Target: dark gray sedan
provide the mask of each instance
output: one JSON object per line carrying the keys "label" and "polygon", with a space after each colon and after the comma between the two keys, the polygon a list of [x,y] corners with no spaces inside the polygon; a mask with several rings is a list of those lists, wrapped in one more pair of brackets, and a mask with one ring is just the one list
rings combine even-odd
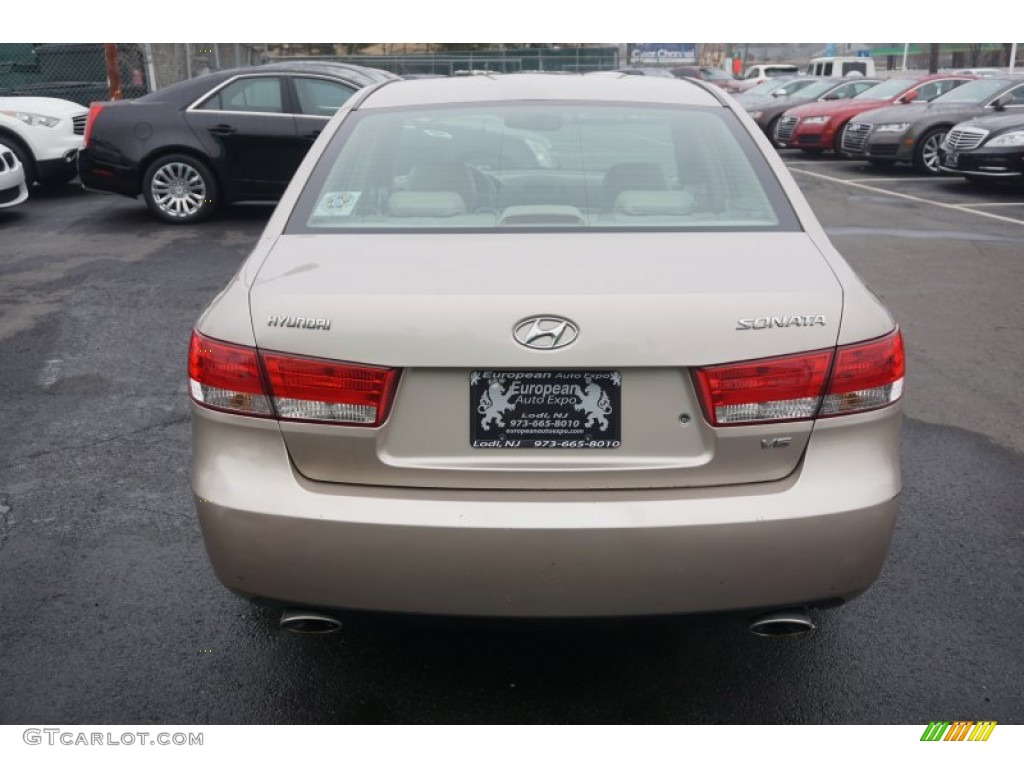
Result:
{"label": "dark gray sedan", "polygon": [[997,78],[986,78],[966,83],[926,104],[913,104],[882,108],[865,112],[849,123],[843,135],[842,150],[847,156],[866,159],[876,164],[911,163],[921,174],[936,175],[940,173],[939,149],[950,129],[955,125],[972,118],[1013,111],[1024,115],[1024,77],[1005,76]]}
{"label": "dark gray sedan", "polygon": [[781,115],[791,108],[816,101],[831,101],[852,98],[880,82],[878,78],[819,78],[785,95],[767,96],[755,101],[745,100],[743,104],[749,114],[770,139],[774,141],[775,128]]}

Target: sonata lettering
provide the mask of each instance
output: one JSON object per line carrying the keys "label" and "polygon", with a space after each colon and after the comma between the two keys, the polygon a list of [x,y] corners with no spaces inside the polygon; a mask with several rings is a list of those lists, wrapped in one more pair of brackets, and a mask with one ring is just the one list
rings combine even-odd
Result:
{"label": "sonata lettering", "polygon": [[790,315],[738,319],[735,330],[760,330],[772,328],[826,326],[826,319],[824,315],[818,314],[816,315]]}

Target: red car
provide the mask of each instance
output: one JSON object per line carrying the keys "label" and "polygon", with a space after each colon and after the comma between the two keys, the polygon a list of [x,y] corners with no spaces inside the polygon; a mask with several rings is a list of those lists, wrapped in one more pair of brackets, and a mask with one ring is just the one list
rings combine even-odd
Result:
{"label": "red car", "polygon": [[827,150],[840,151],[842,132],[848,122],[862,112],[883,107],[914,102],[927,102],[976,77],[965,75],[929,75],[922,77],[899,77],[884,81],[851,99],[815,102],[787,110],[777,123],[775,138],[780,147],[801,149],[809,153],[817,153]]}

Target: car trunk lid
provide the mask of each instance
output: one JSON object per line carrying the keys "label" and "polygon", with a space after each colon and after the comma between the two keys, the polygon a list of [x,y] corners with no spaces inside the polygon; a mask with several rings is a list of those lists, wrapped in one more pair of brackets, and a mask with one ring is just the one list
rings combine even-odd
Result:
{"label": "car trunk lid", "polygon": [[[618,488],[695,486],[779,479],[794,470],[810,431],[811,421],[711,428],[703,417],[690,371],[694,368],[833,347],[836,342],[842,308],[841,284],[805,233],[516,233],[286,235],[277,242],[252,285],[250,298],[257,345],[264,350],[402,369],[389,418],[378,428],[282,421],[281,428],[297,470],[313,479],[332,482],[460,488]],[[494,400],[517,400],[510,387],[518,378],[521,393],[529,383],[551,384],[561,401],[529,415],[555,423],[547,433],[560,440],[573,430],[561,428],[573,422],[595,444],[614,432],[616,446],[531,448],[508,447],[508,430],[523,406],[494,415]],[[561,349],[532,349],[515,340],[514,329],[524,320],[541,316],[568,319],[579,332],[574,341]],[[496,447],[481,439],[501,422],[505,442]]]}

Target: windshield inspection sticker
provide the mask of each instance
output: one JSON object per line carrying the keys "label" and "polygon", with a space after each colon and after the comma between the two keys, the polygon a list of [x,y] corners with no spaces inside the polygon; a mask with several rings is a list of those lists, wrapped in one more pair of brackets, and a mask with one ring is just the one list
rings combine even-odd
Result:
{"label": "windshield inspection sticker", "polygon": [[360,191],[344,191],[340,192],[329,192],[323,195],[318,205],[315,215],[320,216],[349,216],[353,211],[361,195]]}

